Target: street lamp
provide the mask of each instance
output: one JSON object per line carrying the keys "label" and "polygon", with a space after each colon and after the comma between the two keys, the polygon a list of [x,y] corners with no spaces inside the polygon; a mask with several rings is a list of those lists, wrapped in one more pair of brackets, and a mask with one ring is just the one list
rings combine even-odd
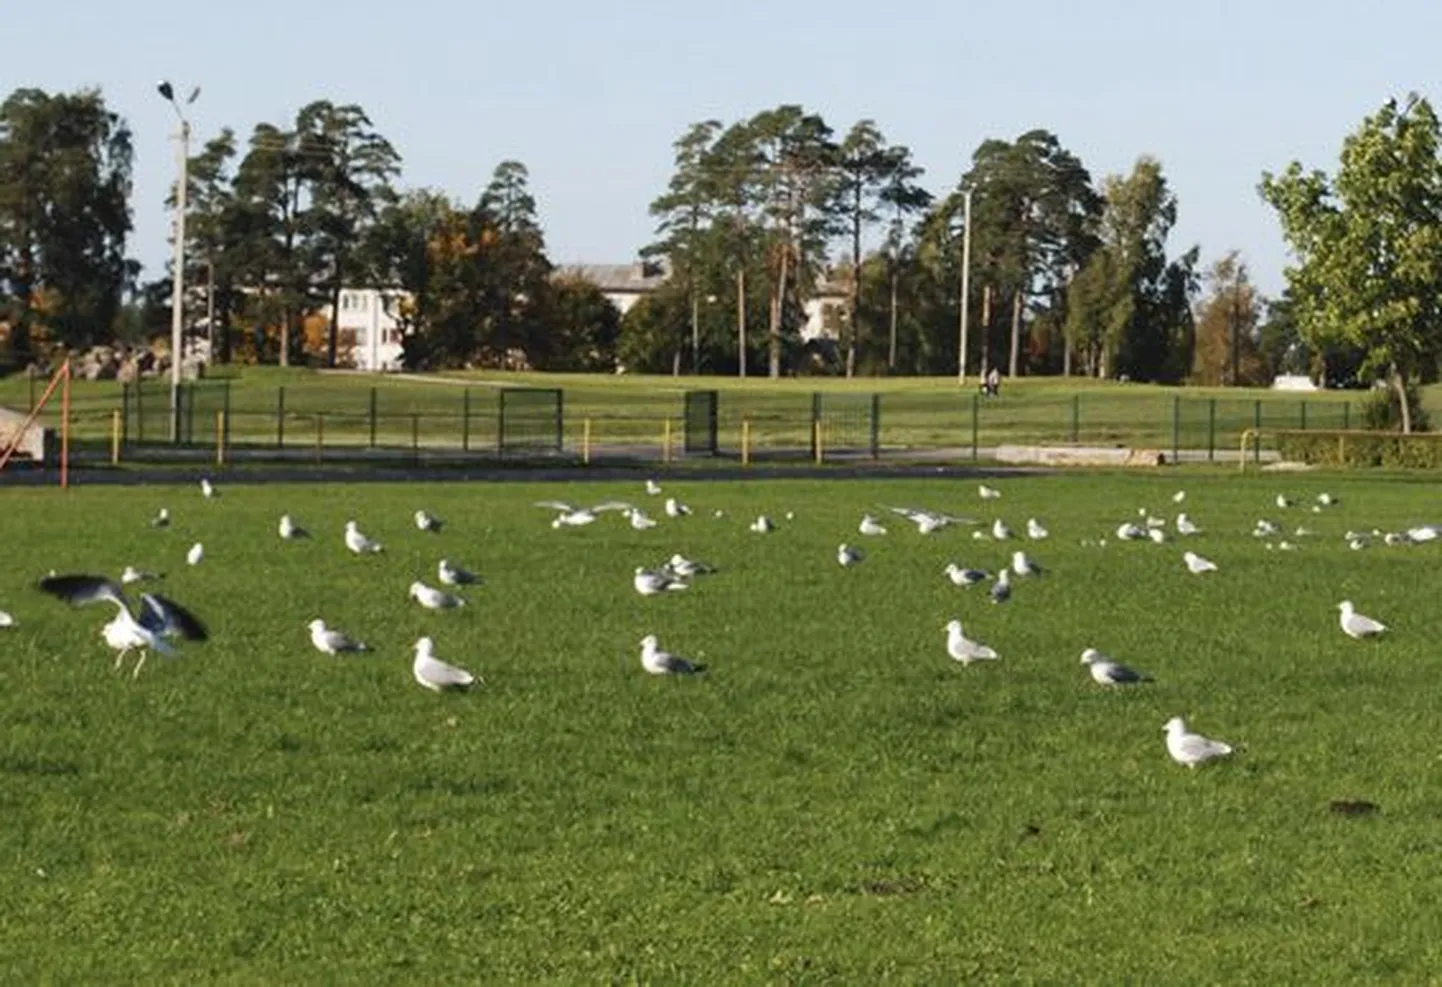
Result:
{"label": "street lamp", "polygon": [[959,330],[958,383],[964,385],[966,376],[968,337],[969,289],[969,278],[971,243],[971,218],[973,189],[967,188],[964,193],[964,215],[963,252],[961,276],[961,296]]}
{"label": "street lamp", "polygon": [[[185,259],[185,222],[187,206],[188,176],[188,152],[190,133],[190,124],[170,82],[162,80],[157,86],[157,91],[173,108],[179,120],[178,145],[178,177],[176,196],[172,298],[171,381],[171,440],[178,443],[180,435],[180,400],[183,317],[184,267]],[[193,104],[201,91],[198,86],[193,88],[184,102],[185,107]]]}

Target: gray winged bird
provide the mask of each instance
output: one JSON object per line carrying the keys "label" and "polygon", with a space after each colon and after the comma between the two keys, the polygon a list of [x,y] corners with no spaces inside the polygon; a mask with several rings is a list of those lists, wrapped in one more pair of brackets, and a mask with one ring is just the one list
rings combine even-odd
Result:
{"label": "gray winged bird", "polygon": [[102,637],[107,645],[118,653],[115,664],[117,671],[130,651],[139,651],[140,655],[131,676],[137,677],[151,650],[170,656],[175,650],[166,638],[178,638],[200,642],[208,639],[208,633],[199,619],[178,604],[159,594],[142,593],[139,606],[133,611],[119,584],[105,577],[80,574],[48,576],[40,581],[39,589],[73,605],[84,605],[99,602],[109,602],[117,608],[117,615],[102,628]]}

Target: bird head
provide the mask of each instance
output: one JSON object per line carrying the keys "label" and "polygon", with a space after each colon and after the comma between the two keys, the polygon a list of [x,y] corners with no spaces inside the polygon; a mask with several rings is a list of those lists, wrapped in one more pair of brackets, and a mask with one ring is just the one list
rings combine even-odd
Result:
{"label": "bird head", "polygon": [[645,650],[655,650],[658,646],[658,639],[656,635],[647,635],[640,641],[641,647]]}
{"label": "bird head", "polygon": [[960,635],[962,631],[962,625],[960,621],[956,619],[953,619],[945,626],[945,630],[950,634]]}
{"label": "bird head", "polygon": [[1345,600],[1338,604],[1338,610],[1345,614],[1354,611],[1354,605],[1350,600]]}
{"label": "bird head", "polygon": [[353,520],[348,520],[345,524],[345,530],[348,532],[353,532],[357,530],[357,523]]}
{"label": "bird head", "polygon": [[1095,648],[1086,648],[1081,656],[1081,663],[1088,665],[1099,659],[1100,654]]}
{"label": "bird head", "polygon": [[425,636],[418,639],[415,644],[415,649],[418,655],[431,656],[434,652],[434,641],[430,636]]}
{"label": "bird head", "polygon": [[423,587],[419,580],[409,585],[408,594],[411,597],[417,597],[420,593]]}
{"label": "bird head", "polygon": [[639,577],[645,574],[646,572],[645,568],[641,566],[636,567],[634,572],[635,576]]}
{"label": "bird head", "polygon": [[1182,717],[1173,717],[1164,724],[1164,732],[1171,733],[1177,733],[1185,730],[1185,723]]}
{"label": "bird head", "polygon": [[325,622],[321,619],[318,618],[314,619],[307,625],[309,630],[313,632],[323,631],[325,628]]}
{"label": "bird head", "polygon": [[959,567],[956,563],[952,562],[947,564],[943,571],[947,574],[953,574],[959,571]]}

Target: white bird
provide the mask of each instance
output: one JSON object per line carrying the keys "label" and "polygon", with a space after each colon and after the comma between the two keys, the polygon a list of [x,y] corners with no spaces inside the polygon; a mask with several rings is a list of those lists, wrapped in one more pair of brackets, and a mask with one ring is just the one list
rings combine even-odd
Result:
{"label": "white bird", "polygon": [[774,522],[765,515],[759,515],[749,526],[749,530],[758,533],[768,533],[775,530]]}
{"label": "white bird", "polygon": [[7,628],[15,626],[16,622],[13,616],[9,613],[5,611],[0,611],[0,628]]}
{"label": "white bird", "polygon": [[662,487],[653,479],[647,479],[645,482],[645,491],[647,495],[656,496],[662,494]]}
{"label": "white bird", "polygon": [[994,520],[991,530],[992,537],[998,540],[1010,540],[1013,536],[1012,530],[999,518]]}
{"label": "white bird", "polygon": [[1276,524],[1266,519],[1259,519],[1256,524],[1252,533],[1254,537],[1268,537],[1277,534],[1280,530]]}
{"label": "white bird", "polygon": [[413,675],[417,683],[430,690],[437,692],[469,689],[478,679],[468,671],[448,663],[436,657],[434,640],[428,636],[418,639],[415,645],[415,655],[413,663]]}
{"label": "white bird", "polygon": [[1131,684],[1153,681],[1150,677],[1112,659],[1093,648],[1088,648],[1081,654],[1081,663],[1088,666],[1091,676],[1099,685],[1118,685]]}
{"label": "white bird", "polygon": [[1012,590],[1010,579],[1011,571],[1005,567],[998,571],[996,579],[989,592],[993,604],[1000,604],[1008,602],[1011,596]]}
{"label": "white bird", "polygon": [[197,565],[204,559],[204,548],[202,543],[198,542],[191,546],[187,553],[186,558],[187,564],[193,566]]}
{"label": "white bird", "polygon": [[850,567],[859,563],[864,560],[865,556],[860,550],[843,543],[839,547],[837,551],[837,561],[843,567]]}
{"label": "white bird", "polygon": [[967,587],[986,580],[990,576],[985,570],[963,568],[954,563],[950,563],[945,567],[944,572],[955,586]]}
{"label": "white bird", "polygon": [[1218,570],[1217,564],[1195,553],[1189,551],[1184,553],[1183,558],[1188,570],[1195,575]]}
{"label": "white bird", "polygon": [[658,525],[657,521],[646,514],[638,508],[633,508],[623,513],[623,516],[627,517],[631,527],[635,530],[639,531],[652,529]]}
{"label": "white bird", "polygon": [[691,508],[673,497],[668,497],[664,504],[664,509],[667,516],[673,518],[678,518],[692,514]]}
{"label": "white bird", "polygon": [[427,585],[420,581],[416,581],[411,584],[408,591],[409,596],[414,599],[423,607],[433,610],[452,609],[465,606],[465,600],[457,596]]}
{"label": "white bird", "polygon": [[1284,509],[1293,506],[1294,501],[1282,494],[1278,494],[1275,499],[1275,504],[1280,509]]}
{"label": "white bird", "polygon": [[1382,634],[1387,630],[1386,626],[1375,620],[1356,612],[1353,603],[1349,601],[1344,601],[1337,606],[1341,613],[1340,622],[1342,630],[1349,636],[1355,639],[1361,639]]}
{"label": "white bird", "polygon": [[649,570],[643,567],[636,567],[633,577],[633,586],[640,595],[647,596],[655,595],[670,591],[681,591],[689,588],[689,584],[683,580],[666,572]]}
{"label": "white bird", "polygon": [[916,525],[919,533],[924,535],[932,533],[951,524],[972,524],[976,523],[973,519],[954,516],[928,510],[905,507],[891,507],[887,510],[910,521]]}
{"label": "white bird", "polygon": [[688,559],[678,553],[673,555],[662,568],[663,572],[668,573],[676,577],[689,579],[697,575],[710,574],[716,571],[715,567],[701,561]]}
{"label": "white bird", "polygon": [[1173,502],[1179,504],[1185,501],[1187,495],[1185,490],[1179,490],[1172,497]]}
{"label": "white bird", "polygon": [[1409,529],[1406,533],[1410,540],[1415,543],[1426,543],[1437,539],[1442,532],[1442,527],[1435,525],[1423,525]]}
{"label": "white bird", "polygon": [[1146,529],[1134,523],[1128,522],[1122,524],[1117,528],[1115,533],[1117,538],[1124,540],[1140,540],[1148,537]]}
{"label": "white bird", "polygon": [[950,657],[965,666],[978,661],[999,659],[998,653],[989,647],[965,637],[960,620],[951,620],[945,627],[947,634],[947,651]]}
{"label": "white bird", "polygon": [[1339,503],[1338,499],[1329,493],[1325,492],[1318,494],[1316,499],[1319,506],[1333,506]]}
{"label": "white bird", "polygon": [[878,519],[870,514],[864,514],[858,526],[859,533],[865,536],[882,536],[887,534],[887,529],[879,523]]}
{"label": "white bird", "polygon": [[347,548],[353,553],[358,555],[379,553],[383,550],[383,546],[362,533],[354,520],[349,520],[345,523],[344,536],[344,541]]}
{"label": "white bird", "polygon": [[430,533],[439,533],[445,525],[443,521],[422,509],[414,513],[414,523],[418,530]]}
{"label": "white bird", "polygon": [[1355,551],[1364,549],[1368,547],[1370,543],[1368,538],[1363,537],[1353,537],[1348,540],[1349,548]]}
{"label": "white bird", "polygon": [[278,531],[279,537],[285,540],[292,540],[310,538],[309,532],[295,523],[292,517],[288,514],[282,514],[278,524]]}
{"label": "white bird", "polygon": [[1026,529],[1029,538],[1033,540],[1042,540],[1049,537],[1049,531],[1035,518],[1028,518]]}
{"label": "white bird", "polygon": [[1165,531],[1161,528],[1152,527],[1147,530],[1148,537],[1156,544],[1163,544],[1167,540]]}
{"label": "white bird", "polygon": [[205,498],[213,498],[219,496],[219,491],[207,477],[200,480],[200,486],[202,493]]}
{"label": "white bird", "polygon": [[451,586],[476,584],[480,582],[480,577],[474,573],[460,566],[454,565],[447,559],[440,559],[437,568],[438,579],[442,584]]}
{"label": "white bird", "polygon": [[992,500],[999,499],[1002,495],[1000,490],[983,484],[979,486],[978,491],[980,498],[984,500]]}
{"label": "white bird", "polygon": [[1149,515],[1145,515],[1145,525],[1149,530],[1165,528],[1166,522],[1164,518]]}
{"label": "white bird", "polygon": [[1384,535],[1384,543],[1388,546],[1394,547],[1399,546],[1411,544],[1410,538],[1404,533],[1389,532]]}
{"label": "white bird", "polygon": [[1194,768],[1210,760],[1232,754],[1234,749],[1228,744],[1189,731],[1182,717],[1174,717],[1166,723],[1164,727],[1168,752],[1175,761],[1190,768]]}
{"label": "white bird", "polygon": [[139,570],[132,566],[127,565],[124,569],[121,575],[121,580],[122,584],[127,585],[139,582],[154,581],[163,578],[163,574],[155,573]]}
{"label": "white bird", "polygon": [[1013,572],[1020,577],[1029,577],[1040,576],[1043,572],[1042,567],[1028,556],[1024,551],[1017,551],[1013,553],[1011,567]]}
{"label": "white bird", "polygon": [[162,507],[151,521],[150,525],[155,528],[165,528],[169,526],[171,522],[170,514],[167,508]]}
{"label": "white bird", "polygon": [[595,522],[601,514],[610,511],[628,511],[634,507],[629,503],[617,501],[610,501],[590,507],[581,507],[562,501],[536,501],[536,506],[549,508],[560,512],[552,522],[552,527],[558,529],[565,527],[577,527]]}
{"label": "white bird", "polygon": [[658,638],[654,635],[647,635],[641,642],[641,663],[646,672],[655,675],[692,675],[705,670],[705,666],[696,664],[690,661],[660,649]]}
{"label": "white bird", "polygon": [[117,607],[117,615],[102,628],[102,638],[111,649],[118,652],[115,664],[117,671],[130,651],[139,651],[140,655],[131,676],[137,677],[151,650],[170,656],[175,651],[166,639],[177,637],[192,641],[206,641],[209,635],[199,619],[175,602],[157,594],[142,594],[139,608],[133,613],[120,585],[107,578],[87,575],[52,575],[41,580],[38,586],[41,590],[76,606],[105,601]]}
{"label": "white bird", "polygon": [[318,651],[332,656],[349,652],[363,652],[368,650],[366,644],[338,630],[328,628],[323,619],[315,618],[308,625],[311,642]]}
{"label": "white bird", "polygon": [[1201,530],[1189,517],[1187,513],[1183,512],[1178,514],[1175,523],[1175,527],[1177,532],[1182,535],[1187,536],[1198,534]]}

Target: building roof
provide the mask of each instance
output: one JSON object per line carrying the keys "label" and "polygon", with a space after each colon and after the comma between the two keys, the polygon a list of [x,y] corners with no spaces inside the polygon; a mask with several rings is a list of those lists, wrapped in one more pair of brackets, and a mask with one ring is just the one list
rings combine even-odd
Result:
{"label": "building roof", "polygon": [[639,262],[627,264],[586,264],[564,265],[557,270],[557,276],[581,278],[592,283],[605,292],[647,293],[656,290],[666,279],[667,274],[664,265],[658,262]]}

